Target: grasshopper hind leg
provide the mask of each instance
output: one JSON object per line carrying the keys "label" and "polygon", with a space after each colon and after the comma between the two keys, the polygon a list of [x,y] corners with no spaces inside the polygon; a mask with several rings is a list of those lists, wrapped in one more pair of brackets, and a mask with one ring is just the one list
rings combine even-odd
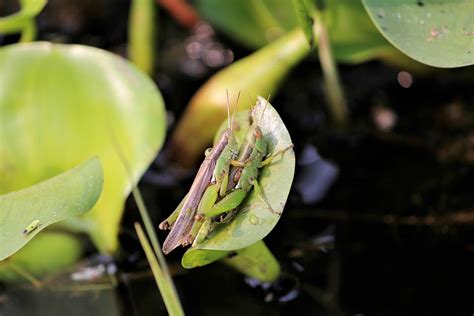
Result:
{"label": "grasshopper hind leg", "polygon": [[253,186],[256,194],[259,199],[263,202],[270,212],[280,216],[283,213],[275,211],[271,206],[270,206],[265,197],[263,191],[261,187],[256,180],[253,181]]}
{"label": "grasshopper hind leg", "polygon": [[210,232],[211,230],[212,223],[212,219],[211,218],[207,218],[202,225],[199,230],[193,243],[193,247],[204,241]]}

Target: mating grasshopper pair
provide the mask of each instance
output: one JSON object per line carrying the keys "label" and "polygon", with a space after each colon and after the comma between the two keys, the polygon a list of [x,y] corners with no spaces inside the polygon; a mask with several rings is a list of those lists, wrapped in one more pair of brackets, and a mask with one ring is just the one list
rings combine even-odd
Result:
{"label": "mating grasshopper pair", "polygon": [[232,128],[229,107],[228,109],[228,127],[221,135],[214,148],[207,150],[205,159],[201,165],[189,192],[174,212],[164,221],[160,225],[160,229],[172,228],[163,245],[163,252],[167,254],[180,245],[184,246],[201,242],[207,235],[213,218],[236,209],[242,202],[249,192],[253,188],[271,212],[273,211],[266,201],[257,180],[259,175],[259,169],[270,163],[275,156],[283,153],[293,145],[267,156],[267,142],[263,136],[257,120],[252,111],[252,123],[248,130],[243,143],[239,150]]}

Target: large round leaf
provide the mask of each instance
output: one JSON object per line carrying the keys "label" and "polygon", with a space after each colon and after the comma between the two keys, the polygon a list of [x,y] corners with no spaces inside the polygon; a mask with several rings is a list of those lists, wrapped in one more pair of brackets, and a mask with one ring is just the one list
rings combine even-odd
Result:
{"label": "large round leaf", "polygon": [[379,30],[393,45],[412,58],[420,62],[437,67],[458,67],[474,64],[474,2],[467,0],[442,1],[436,0],[425,0],[421,1],[403,0],[382,1],[374,0],[362,0],[370,16]]}
{"label": "large round leaf", "polygon": [[91,209],[97,201],[101,193],[103,182],[102,170],[100,162],[97,158],[93,158],[75,168],[23,190],[0,195],[0,261],[11,255],[27,243],[40,231],[49,225],[66,218],[84,213]]}
{"label": "large round leaf", "polygon": [[117,247],[117,237],[124,201],[130,190],[130,180],[117,151],[121,151],[131,168],[134,181],[138,179],[156,155],[163,142],[165,131],[165,115],[162,97],[152,81],[124,59],[102,50],[78,45],[62,45],[43,42],[36,43],[12,45],[0,49],[0,175],[0,193],[14,191],[31,185],[71,168],[92,155],[98,155],[104,165],[104,186],[102,195],[93,210],[85,215],[79,226],[87,230],[101,251],[114,251]]}
{"label": "large round leaf", "polygon": [[[263,190],[265,199],[271,207],[271,211],[267,206],[256,194],[253,189],[244,202],[236,217],[228,224],[214,223],[210,234],[203,242],[188,250],[182,260],[183,266],[189,268],[203,265],[218,259],[226,254],[225,251],[231,251],[245,248],[261,240],[274,228],[282,214],[293,180],[295,167],[294,151],[290,149],[281,156],[277,156],[272,163],[262,168],[258,181]],[[259,96],[259,100],[254,109],[254,116],[259,118],[259,125],[263,133],[263,137],[268,141],[270,153],[283,149],[292,144],[290,136],[280,117],[274,108],[268,103],[262,117],[262,112],[267,101]],[[235,119],[240,129],[236,139],[241,140],[249,125],[249,112],[245,111],[237,114]],[[204,253],[210,250],[220,252],[209,254]],[[226,122],[220,130],[226,127]]]}
{"label": "large round leaf", "polygon": [[328,25],[329,38],[333,49],[334,57],[339,61],[350,63],[360,63],[375,58],[384,57],[388,54],[392,54],[397,51],[380,33],[373,24],[360,1],[348,0],[338,0],[336,1],[329,1],[328,6],[324,13],[324,16]]}

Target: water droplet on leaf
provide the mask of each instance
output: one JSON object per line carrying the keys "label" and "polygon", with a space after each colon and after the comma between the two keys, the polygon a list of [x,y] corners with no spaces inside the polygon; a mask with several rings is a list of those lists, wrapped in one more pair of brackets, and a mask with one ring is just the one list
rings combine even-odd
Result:
{"label": "water droplet on leaf", "polygon": [[259,220],[260,221],[258,217],[254,215],[250,215],[249,220],[251,224],[255,225],[259,224]]}

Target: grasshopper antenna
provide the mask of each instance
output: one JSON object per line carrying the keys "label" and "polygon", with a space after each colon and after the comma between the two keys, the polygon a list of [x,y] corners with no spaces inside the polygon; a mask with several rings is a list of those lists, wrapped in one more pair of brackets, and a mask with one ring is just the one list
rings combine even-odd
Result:
{"label": "grasshopper antenna", "polygon": [[255,121],[254,116],[254,108],[255,106],[253,105],[252,98],[250,94],[250,91],[248,94],[248,99],[250,106],[250,112],[252,120],[252,122]]}
{"label": "grasshopper antenna", "polygon": [[227,107],[228,123],[228,128],[231,129],[230,116],[230,108],[229,93],[227,88],[226,90],[227,103]]}
{"label": "grasshopper antenna", "polygon": [[232,124],[231,125],[230,129],[232,129],[233,124],[235,115],[236,109],[238,105],[239,100],[241,92],[239,91],[237,96],[236,103],[235,103],[231,119]]}
{"label": "grasshopper antenna", "polygon": [[271,95],[269,94],[266,100],[266,102],[263,110],[260,116],[259,121],[261,121],[263,117],[263,115],[269,103],[269,98],[270,100]]}
{"label": "grasshopper antenna", "polygon": [[252,98],[250,94],[250,91],[248,94],[248,99],[250,106],[250,107],[252,111],[254,106],[253,105]]}

